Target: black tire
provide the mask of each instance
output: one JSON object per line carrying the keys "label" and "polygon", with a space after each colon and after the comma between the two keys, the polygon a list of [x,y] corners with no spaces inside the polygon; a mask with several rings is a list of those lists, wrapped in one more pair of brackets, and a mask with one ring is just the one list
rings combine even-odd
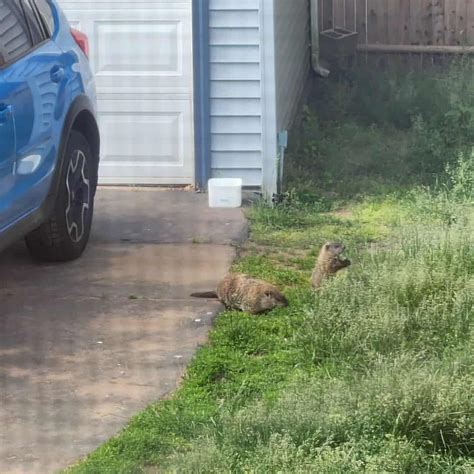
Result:
{"label": "black tire", "polygon": [[88,242],[91,228],[94,206],[94,199],[97,182],[97,160],[93,157],[89,144],[84,136],[78,132],[71,131],[64,157],[58,192],[53,212],[49,220],[26,236],[26,243],[31,255],[35,260],[51,262],[64,262],[74,260],[81,256]]}

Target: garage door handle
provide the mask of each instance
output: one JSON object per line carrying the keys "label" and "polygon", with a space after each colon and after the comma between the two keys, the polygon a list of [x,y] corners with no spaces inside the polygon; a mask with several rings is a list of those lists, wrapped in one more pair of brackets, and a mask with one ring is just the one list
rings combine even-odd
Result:
{"label": "garage door handle", "polygon": [[64,69],[60,67],[56,66],[51,71],[51,79],[54,83],[58,83],[63,79],[64,75]]}
{"label": "garage door handle", "polygon": [[0,104],[0,125],[6,123],[11,116],[12,114],[12,106],[7,106],[3,104]]}

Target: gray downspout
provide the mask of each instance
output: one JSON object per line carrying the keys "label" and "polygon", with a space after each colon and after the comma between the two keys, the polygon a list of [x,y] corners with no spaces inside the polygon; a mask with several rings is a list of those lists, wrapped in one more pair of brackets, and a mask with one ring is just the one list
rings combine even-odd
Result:
{"label": "gray downspout", "polygon": [[285,152],[287,148],[288,144],[288,131],[284,130],[278,133],[278,146],[280,151],[278,161],[278,181],[277,194],[280,195],[283,193],[283,186],[284,166]]}
{"label": "gray downspout", "polygon": [[315,73],[323,77],[329,77],[330,71],[321,66],[320,61],[319,24],[319,9],[318,0],[310,0],[311,14],[311,49],[312,67]]}

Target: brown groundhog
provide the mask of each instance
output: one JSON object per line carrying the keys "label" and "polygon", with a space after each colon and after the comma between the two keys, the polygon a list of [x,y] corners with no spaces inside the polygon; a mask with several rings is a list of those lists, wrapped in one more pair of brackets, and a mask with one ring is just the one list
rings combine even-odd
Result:
{"label": "brown groundhog", "polygon": [[321,287],[322,281],[326,278],[334,276],[338,271],[351,265],[351,261],[347,259],[343,259],[341,256],[345,249],[344,245],[339,243],[329,242],[324,244],[321,250],[312,275],[312,284],[313,288],[318,289]]}
{"label": "brown groundhog", "polygon": [[229,309],[240,310],[253,314],[257,314],[272,310],[277,307],[288,307],[288,302],[284,295],[274,286],[264,281],[252,278],[244,274],[234,273],[226,276],[219,284],[215,292],[194,293],[190,296],[198,298],[216,298]]}

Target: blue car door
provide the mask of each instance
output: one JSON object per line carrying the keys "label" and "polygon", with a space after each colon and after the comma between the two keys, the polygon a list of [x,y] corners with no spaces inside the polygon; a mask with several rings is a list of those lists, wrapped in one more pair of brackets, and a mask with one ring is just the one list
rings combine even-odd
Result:
{"label": "blue car door", "polygon": [[0,69],[0,122],[4,121],[4,126],[0,128],[2,143],[0,150],[0,178],[5,184],[0,189],[0,229],[9,226],[38,208],[44,201],[49,190],[59,145],[61,125],[64,118],[64,111],[67,80],[67,72],[66,57],[58,46],[51,40],[32,3],[28,0],[0,0],[0,53],[3,57],[4,67]]}
{"label": "blue car door", "polygon": [[[11,105],[8,105],[9,89],[0,83],[0,209],[5,195],[11,190],[13,183],[13,175],[16,151],[16,142],[15,127]],[[2,228],[4,223],[0,221],[0,228]],[[2,57],[0,53],[0,62]]]}

